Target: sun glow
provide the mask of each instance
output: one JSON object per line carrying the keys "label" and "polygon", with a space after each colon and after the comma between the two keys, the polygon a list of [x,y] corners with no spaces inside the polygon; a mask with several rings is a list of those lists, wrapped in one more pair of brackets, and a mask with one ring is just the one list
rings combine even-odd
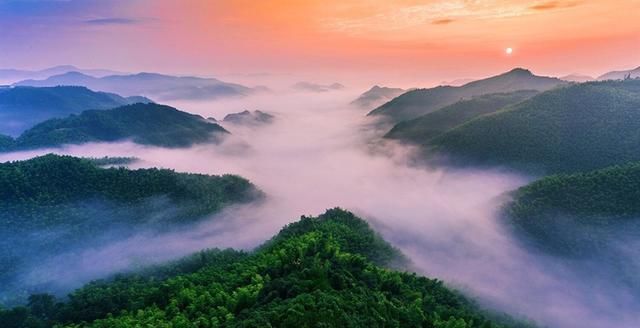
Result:
{"label": "sun glow", "polygon": [[511,55],[513,52],[513,48],[509,47],[505,49],[505,53],[508,55]]}

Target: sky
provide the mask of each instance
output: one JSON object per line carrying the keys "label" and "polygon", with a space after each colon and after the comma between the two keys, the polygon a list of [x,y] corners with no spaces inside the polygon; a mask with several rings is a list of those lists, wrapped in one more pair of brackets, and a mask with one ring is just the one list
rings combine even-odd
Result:
{"label": "sky", "polygon": [[[258,75],[286,76],[291,74],[314,77],[322,82],[330,82],[359,79],[377,83],[411,86],[461,78],[475,78],[503,72],[517,66],[528,68],[539,74],[559,76],[574,73],[597,75],[616,69],[630,69],[640,65],[640,22],[637,18],[640,0],[546,0],[540,1],[504,0],[304,0],[0,0],[0,67],[9,68],[38,69],[61,64],[70,64],[90,68],[108,68],[123,71],[151,71],[209,76]],[[506,48],[513,48],[513,54],[506,55]]]}

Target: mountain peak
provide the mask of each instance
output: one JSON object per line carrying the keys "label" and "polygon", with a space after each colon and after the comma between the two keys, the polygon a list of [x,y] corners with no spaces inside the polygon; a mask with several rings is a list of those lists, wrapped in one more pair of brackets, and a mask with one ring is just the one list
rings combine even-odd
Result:
{"label": "mountain peak", "polygon": [[533,76],[533,73],[529,70],[524,68],[518,67],[504,74],[507,75],[526,75]]}

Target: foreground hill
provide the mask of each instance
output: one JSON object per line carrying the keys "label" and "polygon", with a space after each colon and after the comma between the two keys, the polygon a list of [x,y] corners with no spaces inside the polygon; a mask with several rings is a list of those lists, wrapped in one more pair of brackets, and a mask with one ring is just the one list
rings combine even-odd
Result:
{"label": "foreground hill", "polygon": [[224,128],[197,115],[189,114],[168,106],[155,104],[135,104],[108,110],[92,110],[83,112],[79,115],[72,115],[63,119],[52,119],[39,124],[26,131],[11,143],[3,142],[6,148],[0,148],[0,151],[10,151],[60,146],[66,144],[80,144],[90,142],[115,142],[129,139],[138,144],[168,147],[188,147],[196,143],[213,142],[218,141],[221,136],[228,133]]}
{"label": "foreground hill", "polygon": [[127,75],[111,75],[98,78],[77,72],[69,72],[64,74],[52,76],[43,80],[24,80],[15,84],[19,86],[50,86],[67,85],[84,86],[94,90],[109,92],[130,96],[135,95],[141,95],[150,96],[158,100],[206,100],[232,96],[245,96],[251,93],[252,89],[238,84],[228,83],[213,78],[181,77],[151,73],[143,73]]}
{"label": "foreground hill", "polygon": [[504,165],[528,171],[552,173],[586,171],[623,163],[640,160],[640,80],[592,82],[565,87],[545,92],[519,104],[489,115],[485,115],[453,129],[432,140],[431,143],[436,149],[469,163],[492,165]]}
{"label": "foreground hill", "polygon": [[30,87],[12,87],[8,88],[0,88],[0,134],[16,135],[37,123],[53,118],[66,116],[91,109],[109,109],[135,103],[151,103],[152,101],[143,97],[131,97],[125,98],[115,94],[100,92],[95,92],[83,87],[46,87],[42,88]]}
{"label": "foreground hill", "polygon": [[510,93],[500,93],[477,96],[470,99],[461,101],[417,118],[399,123],[392,128],[392,130],[385,135],[386,138],[397,139],[419,144],[423,144],[437,136],[451,129],[475,118],[480,116],[498,111],[507,106],[519,103],[537,94],[537,91],[529,90],[523,90]]}
{"label": "foreground hill", "polygon": [[318,217],[306,217],[286,227],[275,237],[252,253],[213,250],[205,251],[167,265],[117,277],[111,280],[94,282],[72,293],[68,302],[58,304],[52,296],[41,295],[33,296],[29,307],[0,311],[0,323],[14,324],[29,321],[48,326],[55,324],[71,327],[329,327],[513,327],[518,324],[493,322],[471,302],[438,281],[383,268],[399,258],[399,253],[372,231],[364,221],[345,211],[333,209]]}
{"label": "foreground hill", "polygon": [[[37,280],[24,278],[20,273],[34,265],[32,259],[38,259],[36,266],[43,265],[49,257],[86,247],[95,247],[126,238],[142,231],[165,231],[196,222],[232,204],[245,203],[259,198],[261,194],[249,181],[237,176],[213,176],[175,173],[169,170],[150,169],[130,170],[123,168],[100,169],[93,161],[65,156],[48,155],[25,161],[0,164],[0,253],[0,284],[4,285],[0,293],[0,304],[21,297],[24,290],[49,290],[56,283],[46,276]],[[69,268],[67,273],[70,277],[78,273]]]}
{"label": "foreground hill", "polygon": [[351,102],[351,104],[364,109],[371,109],[381,105],[406,92],[408,90],[397,88],[381,87],[376,85],[370,89],[359,96],[358,98]]}
{"label": "foreground hill", "polygon": [[556,78],[544,77],[534,75],[528,70],[518,68],[506,73],[489,78],[468,83],[460,87],[444,86],[427,89],[419,89],[407,92],[372,111],[368,115],[379,115],[390,118],[394,123],[419,117],[464,99],[486,94],[511,92],[521,90],[530,90],[545,91],[566,83]]}

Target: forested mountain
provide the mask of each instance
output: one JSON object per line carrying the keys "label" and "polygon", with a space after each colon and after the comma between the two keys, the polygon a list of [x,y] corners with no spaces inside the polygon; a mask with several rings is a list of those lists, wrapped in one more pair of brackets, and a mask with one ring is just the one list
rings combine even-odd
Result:
{"label": "forested mountain", "polygon": [[528,70],[518,68],[506,73],[485,79],[471,82],[459,87],[443,86],[427,89],[419,89],[407,92],[372,111],[368,115],[380,115],[388,118],[395,122],[416,118],[457,102],[475,96],[494,93],[502,93],[523,90],[530,90],[545,91],[566,83],[556,78],[544,77],[534,75]]}
{"label": "forested mountain", "polygon": [[601,75],[603,76],[598,77],[598,80],[622,80],[626,78],[640,78],[640,67],[637,67],[637,68],[629,70],[617,71],[608,72],[608,73]]}
{"label": "forested mountain", "polygon": [[109,109],[129,104],[140,103],[151,103],[152,101],[143,97],[131,97],[125,98],[115,94],[93,91],[83,87],[46,87],[42,88],[32,87],[11,87],[9,88],[0,88],[0,133],[5,134],[16,135],[38,123],[52,118],[63,117],[86,110],[95,109],[93,110]]}
{"label": "forested mountain", "polygon": [[44,80],[24,80],[15,84],[21,86],[46,86],[73,85],[84,86],[94,90],[110,92],[128,96],[137,95],[149,96],[159,100],[208,100],[221,97],[238,96],[246,96],[254,91],[250,88],[237,84],[224,82],[213,78],[181,77],[151,73],[143,73],[128,75],[112,75],[99,78],[77,72],[69,72],[64,74],[52,76]]}
{"label": "forested mountain", "polygon": [[637,265],[636,256],[636,247],[640,233],[640,163],[636,162],[620,166],[615,166],[590,172],[546,177],[521,188],[513,193],[513,201],[507,204],[504,209],[505,221],[520,240],[541,250],[548,254],[572,259],[581,271],[589,272],[591,276],[599,276],[606,281],[617,284],[633,297],[640,297],[640,270]]}
{"label": "forested mountain", "polygon": [[438,151],[451,155],[462,162],[486,165],[505,165],[526,171],[552,173],[584,171],[640,160],[640,80],[592,82],[565,87],[545,92],[519,104],[489,115],[485,115],[455,128],[432,140],[431,145]]}
{"label": "forested mountain", "polygon": [[169,106],[154,104],[141,104],[137,103],[109,110],[90,110],[61,119],[52,119],[39,124],[24,132],[7,147],[0,149],[0,151],[10,151],[60,146],[66,144],[80,144],[90,142],[115,142],[129,139],[138,144],[168,147],[188,147],[196,143],[217,142],[227,131],[217,124],[210,122],[199,116],[183,112]]}
{"label": "forested mountain", "polygon": [[226,123],[241,125],[260,125],[269,124],[273,122],[275,118],[274,116],[268,113],[259,110],[251,111],[246,110],[241,112],[229,114],[224,117],[223,122]]}
{"label": "forested mountain", "polygon": [[364,109],[371,109],[383,104],[402,94],[408,90],[397,88],[381,87],[376,85],[370,89],[359,96],[358,98],[351,102],[351,104]]}
{"label": "forested mountain", "polygon": [[142,231],[163,231],[193,223],[232,204],[246,203],[261,197],[261,193],[248,181],[240,177],[231,175],[217,176],[177,173],[170,170],[150,169],[130,170],[123,168],[100,169],[93,161],[66,156],[48,155],[29,160],[0,164],[0,243],[0,283],[3,287],[0,293],[0,303],[10,302],[29,290],[49,290],[49,282],[47,277],[34,281],[25,276],[34,258],[41,265],[50,257],[72,250],[98,246],[114,240],[121,240]]}
{"label": "forested mountain", "polygon": [[480,116],[498,111],[507,106],[519,103],[537,94],[537,91],[529,90],[523,90],[510,93],[504,93],[490,94],[473,97],[468,100],[463,100],[412,120],[401,122],[395,125],[385,136],[386,138],[397,139],[414,143],[421,144],[426,143],[433,138],[451,129],[475,118]]}
{"label": "forested mountain", "polygon": [[333,209],[318,217],[306,217],[286,227],[275,237],[252,253],[212,250],[199,253],[167,265],[92,283],[72,293],[67,302],[57,302],[51,295],[33,295],[28,306],[0,311],[0,322],[6,328],[19,327],[26,321],[46,327],[58,324],[67,327],[380,327],[524,327],[523,324],[505,320],[493,321],[473,303],[443,285],[440,281],[384,268],[400,257],[399,253],[372,231],[364,221],[341,209]]}

